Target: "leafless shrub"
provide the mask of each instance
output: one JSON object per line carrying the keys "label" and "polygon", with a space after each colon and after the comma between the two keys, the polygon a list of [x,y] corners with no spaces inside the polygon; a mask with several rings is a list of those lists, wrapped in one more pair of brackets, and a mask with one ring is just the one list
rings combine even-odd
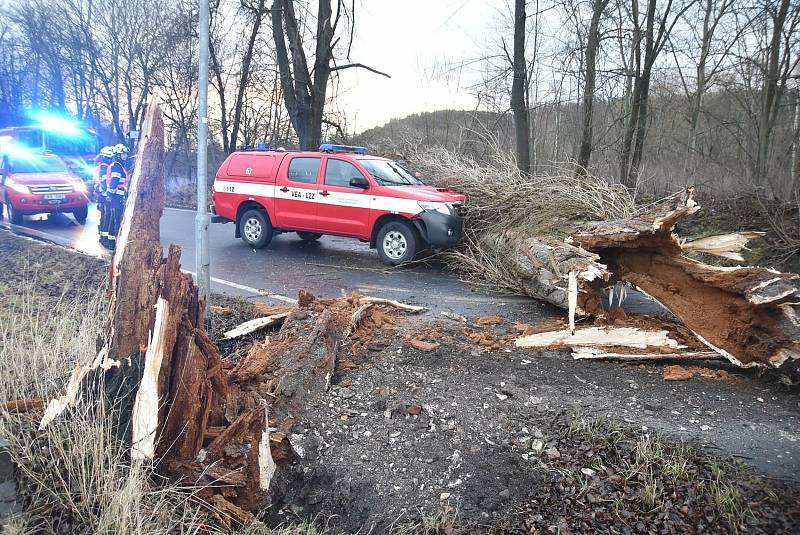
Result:
{"label": "leafless shrub", "polygon": [[772,259],[778,264],[788,264],[793,257],[800,255],[800,192],[795,192],[795,199],[788,202],[779,203],[765,201],[759,198],[759,207],[762,216],[769,226],[770,232],[773,236],[772,243]]}

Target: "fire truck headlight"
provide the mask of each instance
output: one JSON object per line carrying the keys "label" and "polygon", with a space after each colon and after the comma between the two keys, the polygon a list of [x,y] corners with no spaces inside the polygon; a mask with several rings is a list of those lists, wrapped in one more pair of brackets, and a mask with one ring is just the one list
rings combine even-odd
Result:
{"label": "fire truck headlight", "polygon": [[29,190],[28,186],[22,184],[16,183],[12,178],[6,178],[5,186],[14,191],[24,194],[30,194],[30,190]]}
{"label": "fire truck headlight", "polygon": [[424,210],[429,211],[436,211],[449,216],[452,212],[452,208],[450,203],[442,202],[424,202],[420,201],[418,203],[420,207]]}
{"label": "fire truck headlight", "polygon": [[83,193],[87,193],[88,191],[87,185],[82,181],[78,181],[74,183],[74,190],[77,192]]}

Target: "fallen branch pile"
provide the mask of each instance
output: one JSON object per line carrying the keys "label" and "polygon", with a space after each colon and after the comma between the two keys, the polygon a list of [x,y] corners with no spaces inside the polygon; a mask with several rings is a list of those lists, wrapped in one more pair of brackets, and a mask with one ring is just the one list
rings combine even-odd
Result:
{"label": "fallen branch pile", "polygon": [[[441,150],[417,156],[415,163],[429,176],[438,177],[439,184],[467,193],[465,247],[446,256],[451,264],[469,281],[542,299],[569,311],[570,329],[557,335],[542,333],[520,339],[518,346],[574,347],[576,358],[616,358],[636,352],[651,358],[658,354],[694,358],[712,351],[740,366],[778,366],[791,359],[800,359],[799,276],[756,267],[720,268],[691,259],[684,252],[712,254],[739,261],[747,242],[764,233],[746,232],[709,237],[685,244],[674,232],[678,220],[699,210],[691,188],[660,203],[637,209],[628,191],[599,178],[566,176],[523,176],[508,160],[489,165],[466,162]],[[587,333],[575,333],[575,316],[605,314],[602,305],[604,290],[623,299],[625,285],[635,286],[675,315],[705,347],[701,352],[657,333],[594,327]]]}

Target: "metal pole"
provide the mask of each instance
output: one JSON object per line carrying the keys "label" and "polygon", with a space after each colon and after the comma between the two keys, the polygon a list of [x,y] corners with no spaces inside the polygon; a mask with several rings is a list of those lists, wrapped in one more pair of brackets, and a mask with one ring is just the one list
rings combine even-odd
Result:
{"label": "metal pole", "polygon": [[207,303],[210,290],[210,271],[209,230],[210,218],[208,211],[207,168],[208,104],[207,100],[208,94],[209,9],[209,0],[200,0],[199,17],[199,92],[197,166],[197,212],[195,220],[196,255],[196,268],[199,296],[202,302]]}

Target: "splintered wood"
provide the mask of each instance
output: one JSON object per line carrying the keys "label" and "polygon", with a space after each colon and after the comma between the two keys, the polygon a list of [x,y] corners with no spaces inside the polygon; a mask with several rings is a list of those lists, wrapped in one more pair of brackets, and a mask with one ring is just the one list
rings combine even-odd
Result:
{"label": "splintered wood", "polygon": [[572,347],[581,346],[587,346],[626,347],[642,349],[653,347],[676,349],[684,348],[677,341],[670,338],[667,331],[661,331],[651,332],[629,327],[612,328],[606,327],[590,327],[571,332],[571,330],[545,332],[522,337],[517,339],[516,343],[517,347],[529,347],[538,348],[566,346]]}
{"label": "splintered wood", "polygon": [[[674,314],[704,346],[736,365],[746,367],[760,365],[779,366],[788,360],[800,358],[800,327],[798,275],[781,273],[767,268],[751,267],[724,268],[708,265],[683,255],[684,251],[701,252],[741,260],[740,252],[750,240],[764,234],[759,232],[742,232],[683,243],[673,231],[680,218],[700,210],[693,198],[693,189],[689,188],[677,203],[662,208],[659,212],[625,220],[589,223],[576,231],[568,241],[573,245],[597,255],[594,261],[608,269],[604,273],[605,286],[631,284]],[[617,352],[589,351],[590,347],[629,346],[628,339],[635,334],[628,331],[609,337],[591,330],[573,328],[576,308],[597,315],[606,314],[600,305],[601,285],[595,283],[578,287],[585,295],[575,303],[576,283],[570,270],[567,283],[567,303],[560,305],[569,310],[570,331],[542,336],[521,343],[574,347],[576,358],[617,358]],[[651,339],[643,349],[657,347],[659,351],[646,351],[641,355],[660,354],[669,357],[699,358],[705,351],[667,351],[674,348],[664,340]],[[643,339],[653,334],[635,333],[636,340]]]}

